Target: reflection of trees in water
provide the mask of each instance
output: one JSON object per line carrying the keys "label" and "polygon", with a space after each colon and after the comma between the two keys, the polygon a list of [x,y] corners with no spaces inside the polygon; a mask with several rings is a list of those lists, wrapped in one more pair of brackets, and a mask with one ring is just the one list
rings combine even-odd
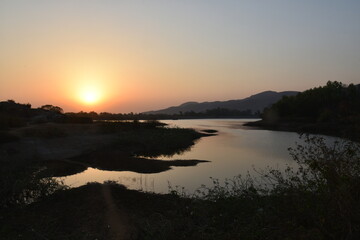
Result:
{"label": "reflection of trees in water", "polygon": [[172,157],[175,155],[181,155],[185,153],[186,152],[190,151],[196,142],[195,140],[194,142],[190,143],[186,146],[177,147],[166,149],[156,150],[152,150],[144,151],[144,154],[143,152],[142,156],[147,157],[159,158],[164,157]]}

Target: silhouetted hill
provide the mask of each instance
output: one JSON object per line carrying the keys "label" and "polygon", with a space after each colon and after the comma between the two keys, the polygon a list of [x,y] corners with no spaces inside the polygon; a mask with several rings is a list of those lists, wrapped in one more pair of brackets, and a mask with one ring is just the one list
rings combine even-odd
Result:
{"label": "silhouetted hill", "polygon": [[199,102],[187,102],[182,104],[178,106],[174,106],[164,109],[153,111],[144,112],[144,114],[178,114],[181,112],[188,112],[192,111],[197,113],[201,112],[205,112],[206,110],[219,108],[224,109],[241,110],[239,111],[250,110],[253,112],[259,111],[262,112],[264,108],[269,106],[281,99],[284,96],[292,96],[297,94],[300,92],[292,91],[277,92],[271,91],[266,91],[250,96],[250,97],[238,100],[221,101],[207,102],[197,103]]}

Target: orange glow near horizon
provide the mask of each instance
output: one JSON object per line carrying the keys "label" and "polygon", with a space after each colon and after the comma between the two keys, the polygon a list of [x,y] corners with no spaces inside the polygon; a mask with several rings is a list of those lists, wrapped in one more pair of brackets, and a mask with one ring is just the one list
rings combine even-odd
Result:
{"label": "orange glow near horizon", "polygon": [[74,64],[72,69],[68,70],[65,78],[67,83],[64,86],[65,90],[68,100],[67,102],[75,108],[86,110],[98,110],[106,106],[109,101],[113,101],[114,95],[112,90],[117,88],[117,84],[113,84],[113,78],[109,72],[101,68],[101,66],[93,64],[86,68],[74,69],[76,65]]}

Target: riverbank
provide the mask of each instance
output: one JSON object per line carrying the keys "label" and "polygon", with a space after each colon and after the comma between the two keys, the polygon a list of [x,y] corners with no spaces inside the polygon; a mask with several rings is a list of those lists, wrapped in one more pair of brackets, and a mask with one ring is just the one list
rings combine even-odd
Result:
{"label": "riverbank", "polygon": [[[291,209],[297,202],[287,197],[282,197],[277,200],[272,197],[262,197],[256,194],[255,189],[238,197],[229,198],[225,195],[215,201],[211,201],[192,198],[183,198],[176,194],[168,194],[162,195],[129,190],[119,185],[111,183],[104,184],[90,184],[74,189],[58,192],[43,200],[30,205],[7,212],[3,212],[0,219],[2,239],[85,239],[113,240],[124,239],[231,239],[265,239],[320,239],[321,231],[316,225],[305,228],[298,222],[299,209]],[[287,206],[280,203],[289,199]],[[287,216],[292,212],[295,216]],[[309,224],[313,224],[310,219]]]}
{"label": "riverbank", "polygon": [[58,189],[58,185],[52,177],[62,177],[82,172],[88,168],[95,168],[100,170],[123,171],[131,171],[139,173],[156,173],[166,171],[175,166],[193,166],[206,161],[195,159],[184,160],[180,159],[169,161],[155,159],[159,156],[167,156],[187,150],[200,138],[213,135],[213,133],[201,133],[192,129],[174,128],[167,128],[161,123],[152,121],[146,122],[135,122],[96,123],[90,124],[68,124],[50,123],[30,125],[9,130],[5,132],[7,141],[0,144],[0,195],[0,207],[7,207],[15,205],[27,204],[35,201],[42,196],[47,196]]}
{"label": "riverbank", "polygon": [[[169,170],[173,166],[194,166],[199,163],[208,161],[194,159],[165,161],[154,159],[159,156],[167,156],[184,151],[191,147],[199,138],[214,135],[217,131],[211,130],[200,132],[191,129],[163,127],[165,124],[153,121],[141,122],[104,122],[89,124],[69,124],[49,123],[30,125],[13,129],[3,132],[4,140],[0,146],[0,163],[2,167],[0,173],[0,233],[1,239],[135,239],[140,233],[135,228],[132,218],[139,220],[143,218],[132,215],[143,213],[145,205],[149,206],[148,199],[155,195],[156,203],[161,209],[163,201],[174,206],[173,197],[150,194],[127,190],[122,186],[114,184],[92,184],[74,189],[69,189],[53,178],[73,174],[84,171],[87,167],[120,171],[132,171],[140,173],[155,173]],[[123,210],[132,207],[139,210],[131,211],[131,217]]]}
{"label": "riverbank", "polygon": [[5,133],[11,141],[0,144],[1,162],[16,163],[27,165],[41,165],[45,167],[44,176],[64,176],[76,173],[90,167],[106,170],[131,171],[146,173],[158,172],[167,170],[174,166],[192,166],[203,161],[192,160],[188,162],[184,160],[174,161],[164,161],[153,159],[162,155],[168,156],[187,150],[201,137],[213,135],[215,133],[197,132],[191,129],[167,128],[161,123],[152,121],[143,123],[135,122],[110,123],[112,122],[85,124],[68,124],[48,123],[28,126],[9,130]]}
{"label": "riverbank", "polygon": [[232,239],[242,236],[252,236],[253,231],[246,233],[246,228],[255,221],[255,217],[261,216],[254,207],[249,208],[248,204],[244,205],[240,202],[230,201],[221,201],[217,203],[209,201],[183,198],[176,194],[166,194],[162,195],[129,190],[120,185],[111,183],[103,184],[90,184],[77,188],[58,192],[45,199],[24,207],[2,213],[0,218],[2,239],[92,239],[107,240],[130,239]]}
{"label": "riverbank", "polygon": [[320,134],[323,135],[338,137],[355,141],[360,142],[360,125],[356,121],[346,122],[328,122],[324,123],[305,121],[285,121],[285,120],[273,122],[263,120],[258,121],[250,122],[245,123],[244,126],[262,129],[277,131],[282,131],[302,133]]}

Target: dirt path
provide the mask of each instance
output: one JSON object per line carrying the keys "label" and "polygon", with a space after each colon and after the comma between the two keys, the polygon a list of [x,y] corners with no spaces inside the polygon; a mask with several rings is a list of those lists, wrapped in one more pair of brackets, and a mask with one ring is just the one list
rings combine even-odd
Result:
{"label": "dirt path", "polygon": [[113,196],[112,196],[110,187],[107,185],[102,185],[102,191],[105,202],[107,207],[105,215],[107,220],[110,233],[112,240],[129,240],[135,238],[135,234],[134,227],[130,225],[128,217],[125,210],[120,206],[115,204]]}

